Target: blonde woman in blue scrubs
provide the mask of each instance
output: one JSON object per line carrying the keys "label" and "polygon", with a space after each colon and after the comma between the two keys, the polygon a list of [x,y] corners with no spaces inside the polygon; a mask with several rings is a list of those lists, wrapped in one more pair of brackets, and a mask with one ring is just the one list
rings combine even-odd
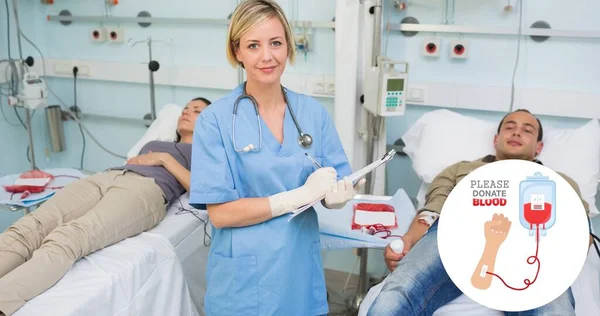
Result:
{"label": "blonde woman in blue scrubs", "polygon": [[[236,67],[241,66],[246,70],[247,81],[203,111],[196,122],[192,151],[191,205],[206,205],[213,227],[213,235],[207,271],[207,291],[205,299],[206,315],[321,315],[329,313],[322,262],[317,215],[312,208],[290,220],[290,212],[325,195],[324,205],[328,208],[340,208],[355,195],[356,188],[345,177],[352,172],[333,123],[325,108],[312,98],[281,87],[280,79],[287,62],[294,60],[294,42],[290,26],[281,8],[272,0],[248,0],[241,3],[233,13],[227,37],[227,58]],[[315,158],[316,163],[310,160],[305,153]]]}

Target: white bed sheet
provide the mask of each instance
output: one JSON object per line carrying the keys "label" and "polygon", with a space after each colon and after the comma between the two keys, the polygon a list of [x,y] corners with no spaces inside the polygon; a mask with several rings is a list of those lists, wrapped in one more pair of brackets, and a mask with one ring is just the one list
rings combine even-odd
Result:
{"label": "white bed sheet", "polygon": [[[203,243],[204,227],[200,220],[189,213],[177,214],[179,204],[170,207],[164,220],[151,230],[120,242],[96,252],[79,260],[61,280],[50,289],[30,301],[13,315],[17,316],[40,315],[73,316],[80,315],[158,315],[187,315],[191,316],[202,315],[203,298],[205,290],[204,274],[208,249]],[[206,218],[206,214],[198,214],[202,217]]]}

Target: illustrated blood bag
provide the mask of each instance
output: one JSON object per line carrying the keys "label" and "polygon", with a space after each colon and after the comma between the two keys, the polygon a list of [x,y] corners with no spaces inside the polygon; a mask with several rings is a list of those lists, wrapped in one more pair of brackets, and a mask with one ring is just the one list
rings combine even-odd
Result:
{"label": "illustrated blood bag", "polygon": [[556,183],[537,171],[532,177],[528,177],[520,183],[520,195],[519,199],[520,213],[520,221],[523,227],[529,230],[530,237],[532,236],[538,227],[542,235],[546,236],[546,230],[552,227],[556,219]]}

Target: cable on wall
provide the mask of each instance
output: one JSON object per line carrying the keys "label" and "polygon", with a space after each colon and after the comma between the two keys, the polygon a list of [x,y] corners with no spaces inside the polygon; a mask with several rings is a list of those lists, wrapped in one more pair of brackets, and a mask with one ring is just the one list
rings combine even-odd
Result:
{"label": "cable on wall", "polygon": [[519,23],[517,40],[517,44],[516,59],[512,77],[511,88],[510,113],[514,110],[514,106],[515,84],[515,78],[519,63],[520,49],[521,44],[522,26],[523,3],[523,2],[524,1],[520,0],[518,6],[519,4]]}

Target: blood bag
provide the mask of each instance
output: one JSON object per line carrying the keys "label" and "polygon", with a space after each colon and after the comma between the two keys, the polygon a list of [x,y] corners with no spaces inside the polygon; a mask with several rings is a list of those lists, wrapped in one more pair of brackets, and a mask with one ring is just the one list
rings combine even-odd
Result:
{"label": "blood bag", "polygon": [[394,207],[390,205],[377,203],[358,203],[353,206],[354,212],[352,223],[352,229],[368,228],[374,225],[379,225],[384,229],[392,229],[398,227],[396,215]]}
{"label": "blood bag", "polygon": [[533,176],[528,176],[527,179],[520,182],[519,191],[519,195],[520,221],[523,227],[529,230],[529,234],[532,236],[538,227],[542,235],[546,235],[546,229],[551,228],[555,222],[556,218],[556,183],[547,176],[543,176],[540,172],[536,172]]}

